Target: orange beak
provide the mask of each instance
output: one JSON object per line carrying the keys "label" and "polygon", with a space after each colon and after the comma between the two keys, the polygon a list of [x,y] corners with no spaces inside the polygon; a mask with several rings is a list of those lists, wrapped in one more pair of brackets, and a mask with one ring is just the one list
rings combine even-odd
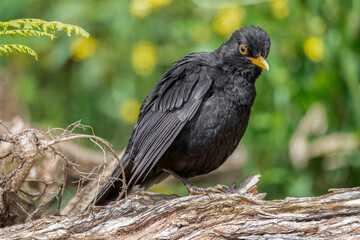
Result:
{"label": "orange beak", "polygon": [[247,60],[248,58],[251,62],[253,64],[260,67],[261,68],[265,69],[265,70],[269,71],[269,66],[266,60],[261,56],[260,56],[257,58],[248,57]]}

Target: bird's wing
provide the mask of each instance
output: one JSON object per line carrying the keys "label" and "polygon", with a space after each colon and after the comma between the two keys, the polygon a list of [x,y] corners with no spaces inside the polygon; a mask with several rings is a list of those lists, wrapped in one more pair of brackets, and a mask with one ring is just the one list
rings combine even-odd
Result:
{"label": "bird's wing", "polygon": [[193,117],[198,110],[204,96],[211,86],[212,80],[206,75],[206,67],[188,60],[185,57],[182,61],[178,62],[163,75],[156,86],[144,102],[137,122],[133,129],[129,143],[128,150],[133,163],[131,174],[131,178],[128,184],[136,184],[140,178],[145,178],[174,140],[187,122]]}

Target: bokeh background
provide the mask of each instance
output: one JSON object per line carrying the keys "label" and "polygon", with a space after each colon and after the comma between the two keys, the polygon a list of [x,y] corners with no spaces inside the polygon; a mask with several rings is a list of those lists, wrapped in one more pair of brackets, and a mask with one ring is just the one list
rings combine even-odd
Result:
{"label": "bokeh background", "polygon": [[[0,1],[0,21],[21,18],[38,18],[50,21],[55,20],[80,26],[91,34],[90,40],[77,37],[68,38],[65,33],[60,32],[54,41],[44,38],[15,38],[0,36],[0,44],[11,43],[20,43],[28,45],[37,51],[39,58],[38,63],[30,56],[24,54],[0,55],[0,100],[1,116],[3,120],[16,113],[42,130],[51,127],[65,127],[81,118],[83,124],[91,125],[97,135],[110,141],[118,152],[125,148],[131,128],[135,122],[141,103],[161,75],[176,60],[191,52],[215,50],[222,42],[226,41],[234,30],[247,25],[261,26],[270,34],[272,46],[268,60],[271,71],[262,73],[256,84],[257,94],[249,125],[239,147],[232,159],[216,173],[205,178],[198,178],[193,181],[201,185],[220,183],[229,184],[235,180],[239,181],[249,174],[261,173],[259,191],[268,193],[268,200],[273,198],[312,196],[326,193],[327,189],[360,186],[360,153],[359,149],[360,105],[360,1],[329,0],[325,1],[299,0],[250,1],[246,0],[221,1],[205,0],[104,0],[72,1],[23,0],[19,1]],[[167,193],[186,194],[186,189],[176,182],[169,181],[156,186],[151,190]],[[69,186],[68,194],[74,194]]]}

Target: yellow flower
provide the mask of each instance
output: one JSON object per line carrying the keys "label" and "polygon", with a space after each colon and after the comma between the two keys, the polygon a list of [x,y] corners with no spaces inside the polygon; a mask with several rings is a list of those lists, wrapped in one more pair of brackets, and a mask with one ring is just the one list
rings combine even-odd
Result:
{"label": "yellow flower", "polygon": [[137,100],[133,99],[127,99],[120,104],[118,111],[119,116],[122,121],[126,123],[133,124],[137,121],[137,117],[139,113],[141,104]]}
{"label": "yellow flower", "polygon": [[156,8],[164,6],[170,3],[173,0],[147,0],[151,6],[152,8]]}
{"label": "yellow flower", "polygon": [[71,54],[74,60],[81,60],[89,58],[93,56],[95,52],[96,47],[96,43],[94,39],[92,38],[87,39],[81,38],[77,38],[76,40],[72,42],[70,48]]}
{"label": "yellow flower", "polygon": [[321,39],[317,37],[309,37],[311,38],[307,38],[304,43],[304,52],[307,57],[311,60],[315,62],[319,62],[323,59],[324,49],[324,45],[322,39]]}
{"label": "yellow flower", "polygon": [[214,28],[218,33],[222,35],[227,36],[231,35],[234,31],[240,28],[245,18],[245,12],[241,7],[234,5],[223,8],[219,10],[217,15],[212,24]]}
{"label": "yellow flower", "polygon": [[199,24],[194,24],[190,29],[190,36],[197,42],[206,42],[211,36],[211,30],[208,24],[202,23],[197,23]]}
{"label": "yellow flower", "polygon": [[152,11],[152,10],[166,5],[170,3],[173,0],[132,0],[130,3],[129,7],[131,15],[135,16],[136,17],[143,18],[149,15]]}
{"label": "yellow flower", "polygon": [[270,7],[272,12],[275,17],[279,19],[283,19],[287,17],[289,15],[289,11],[288,0],[271,0],[273,1],[269,1]]}
{"label": "yellow flower", "polygon": [[153,44],[149,42],[145,41],[139,41],[135,46],[132,51],[132,64],[134,69],[137,74],[144,76],[148,75],[152,73],[155,67],[157,59],[157,56],[155,48]]}
{"label": "yellow flower", "polygon": [[148,1],[146,0],[132,0],[129,6],[131,15],[135,16],[136,17],[143,18],[149,15],[151,11],[151,7]]}

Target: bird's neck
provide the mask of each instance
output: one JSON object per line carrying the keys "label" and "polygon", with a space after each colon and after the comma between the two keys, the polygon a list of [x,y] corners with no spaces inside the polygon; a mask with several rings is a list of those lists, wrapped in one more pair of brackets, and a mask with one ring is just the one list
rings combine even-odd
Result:
{"label": "bird's neck", "polygon": [[209,76],[213,79],[213,83],[214,91],[220,94],[224,94],[226,99],[232,102],[237,105],[245,106],[250,107],[252,106],[256,95],[255,81],[250,81],[246,79],[242,76],[238,74],[230,74],[218,68],[209,68],[209,73],[208,71]]}
{"label": "bird's neck", "polygon": [[255,99],[256,93],[255,85],[255,81],[250,81],[241,76],[237,75],[230,75],[232,76],[228,76],[229,82],[225,87],[224,85],[224,90],[229,99],[236,103],[236,104],[250,107],[252,106]]}
{"label": "bird's neck", "polygon": [[216,51],[215,52],[209,53],[202,52],[190,55],[195,58],[196,58],[200,65],[207,65],[207,73],[209,77],[213,79],[213,86],[215,91],[223,92],[229,100],[238,105],[252,107],[256,94],[255,83],[256,78],[259,76],[260,72],[254,72],[254,69],[246,70],[238,68],[227,68],[224,63],[224,59],[220,59]]}

